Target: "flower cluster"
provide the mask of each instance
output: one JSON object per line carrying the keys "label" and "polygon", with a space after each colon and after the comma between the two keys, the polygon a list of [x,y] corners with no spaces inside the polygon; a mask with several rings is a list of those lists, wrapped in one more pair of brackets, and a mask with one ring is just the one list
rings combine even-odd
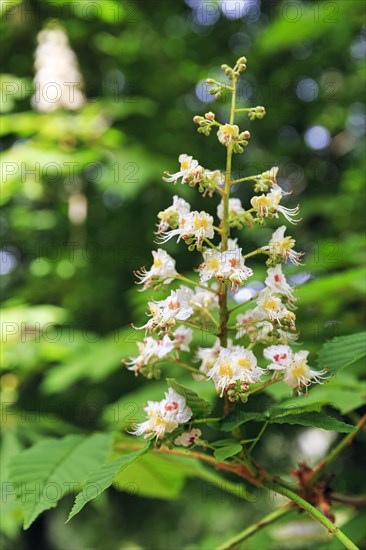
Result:
{"label": "flower cluster", "polygon": [[197,160],[193,159],[193,157],[186,154],[181,154],[178,159],[180,164],[180,170],[173,174],[166,172],[162,179],[168,182],[174,182],[175,185],[179,180],[183,184],[187,184],[192,187],[198,185],[198,190],[202,193],[212,196],[215,190],[222,188],[224,184],[224,175],[218,170],[211,171],[200,166]]}
{"label": "flower cluster", "polygon": [[[194,119],[200,133],[208,136],[215,127],[219,143],[225,147],[227,160],[226,174],[205,169],[191,156],[184,154],[179,155],[180,170],[172,174],[165,172],[163,179],[167,182],[199,187],[199,191],[218,198],[216,222],[211,212],[193,210],[187,201],[175,195],[170,206],[158,213],[156,240],[161,246],[174,237],[188,245],[188,250],[199,255],[194,267],[199,276],[188,277],[180,273],[174,259],[162,248],[153,251],[153,264],[148,270],[144,267],[135,272],[142,290],[157,289],[165,293],[161,299],[148,299],[148,321],[139,328],[146,331],[145,339],[138,343],[138,355],[124,362],[129,370],[151,378],[160,376],[162,364],[179,366],[189,371],[197,383],[212,383],[218,395],[225,400],[225,412],[238,401],[245,403],[250,395],[252,384],[267,385],[281,380],[291,388],[300,392],[312,383],[320,382],[326,373],[316,371],[307,364],[308,351],[293,352],[290,346],[297,340],[294,289],[285,277],[284,268],[289,263],[299,266],[302,253],[295,250],[295,241],[292,236],[285,236],[286,225],[274,228],[271,238],[250,252],[239,238],[231,238],[230,231],[263,226],[268,221],[275,221],[281,216],[292,224],[298,222],[299,207],[289,208],[282,205],[282,199],[289,194],[283,190],[277,179],[279,168],[275,166],[261,173],[237,179],[232,179],[231,162],[233,153],[242,153],[250,136],[235,123],[235,115],[244,110],[251,120],[264,118],[264,107],[237,109],[233,101],[229,122],[221,123],[211,111]],[[186,401],[187,393],[170,389],[161,403],[149,401],[146,410],[148,419],[134,429],[136,434],[153,435],[160,439],[191,420],[192,411]],[[247,300],[233,306],[229,302],[235,297],[239,300],[238,291],[254,279],[255,265],[246,265],[259,255],[265,255],[267,270],[263,283],[254,282],[255,292],[247,291]],[[246,58],[240,58],[234,67],[223,66],[230,83],[226,84],[211,81],[215,94],[234,93],[239,75],[246,67]],[[171,444],[186,446],[199,444],[201,431],[184,426]],[[190,354],[194,337],[207,333],[215,336],[214,344],[196,347],[194,359],[188,354],[184,360],[181,353]],[[253,195],[246,205],[230,194],[242,184],[254,186]],[[264,359],[271,361],[267,366],[255,347],[264,345]],[[274,371],[273,379],[267,375]],[[174,286],[167,292],[167,285]]]}
{"label": "flower cluster", "polygon": [[181,424],[187,423],[192,418],[192,410],[187,406],[185,398],[180,395],[171,388],[167,391],[164,398],[161,402],[149,401],[147,405],[144,409],[147,414],[147,420],[137,425],[132,433],[136,435],[143,435],[146,439],[153,435],[158,439],[162,439],[166,433],[171,433]]}
{"label": "flower cluster", "polygon": [[35,65],[36,73],[34,81],[36,88],[36,92],[32,98],[32,105],[38,112],[52,112],[63,108],[70,110],[78,110],[84,105],[85,101],[82,91],[82,77],[79,71],[76,55],[70,47],[67,36],[61,28],[46,28],[39,33],[37,37],[38,45],[35,54]]}
{"label": "flower cluster", "polygon": [[135,374],[142,373],[148,378],[159,377],[161,371],[157,368],[159,363],[165,358],[166,361],[168,357],[174,350],[190,352],[189,346],[192,340],[192,329],[180,325],[172,334],[172,340],[167,333],[160,339],[155,339],[149,336],[145,337],[143,341],[137,343],[139,355],[136,357],[131,357],[129,361],[123,361],[127,366],[128,370],[135,372]]}
{"label": "flower cluster", "polygon": [[248,390],[250,384],[260,381],[265,371],[257,365],[257,360],[253,352],[241,346],[233,346],[226,348],[220,346],[215,360],[207,373],[207,377],[213,380],[216,390],[223,396],[224,391],[239,389],[244,393]]}
{"label": "flower cluster", "polygon": [[321,380],[325,378],[325,370],[317,371],[308,366],[307,359],[310,352],[303,350],[294,353],[288,345],[274,345],[264,349],[264,357],[271,362],[268,366],[268,369],[283,373],[283,381],[291,388],[300,390],[304,387],[306,388],[313,382],[321,383]]}

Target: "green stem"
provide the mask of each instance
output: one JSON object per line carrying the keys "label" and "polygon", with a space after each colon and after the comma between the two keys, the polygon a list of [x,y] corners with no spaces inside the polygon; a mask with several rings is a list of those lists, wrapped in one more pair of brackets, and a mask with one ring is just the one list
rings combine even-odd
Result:
{"label": "green stem", "polygon": [[197,419],[190,422],[190,424],[195,424],[210,423],[214,423],[222,421],[224,419],[221,417],[217,417],[215,418]]}
{"label": "green stem", "polygon": [[204,242],[211,248],[218,252],[220,252],[220,249],[213,244],[208,238],[204,238]]}
{"label": "green stem", "polygon": [[210,311],[206,308],[200,305],[199,306],[201,311],[203,311],[212,321],[216,327],[219,327],[219,324],[217,320]]}
{"label": "green stem", "polygon": [[246,177],[240,178],[236,180],[231,180],[230,185],[231,183],[231,186],[236,184],[239,183],[246,181],[257,181],[258,177],[259,176],[248,176]]}
{"label": "green stem", "polygon": [[216,550],[228,550],[236,546],[254,534],[261,529],[273,523],[291,512],[291,508],[288,504],[275,510],[265,516],[260,521],[256,522],[222,544]]}
{"label": "green stem", "polygon": [[312,483],[317,480],[322,473],[329,465],[333,461],[334,461],[347,445],[349,445],[352,441],[359,433],[362,430],[366,423],[366,413],[358,422],[356,426],[357,430],[346,435],[334,449],[330,452],[328,456],[323,459],[314,469],[311,477],[308,484]]}
{"label": "green stem", "polygon": [[252,452],[255,446],[262,436],[264,432],[268,426],[269,425],[269,421],[266,421],[263,425],[257,436],[250,447],[248,453],[249,454]]}
{"label": "green stem", "polygon": [[187,321],[179,320],[178,322],[183,325],[191,328],[197,330],[202,331],[208,334],[215,335],[216,333],[211,330],[207,328],[206,329],[204,325],[196,325],[196,324],[189,321]]}
{"label": "green stem", "polygon": [[178,359],[174,359],[173,362],[177,364],[179,366],[194,373],[203,375],[203,373],[197,369],[183,362]]}
{"label": "green stem", "polygon": [[196,287],[202,288],[204,290],[211,292],[215,294],[217,294],[219,293],[215,290],[199,283],[188,278],[180,274],[178,274],[175,278],[176,280],[180,280]]}
{"label": "green stem", "polygon": [[257,293],[249,299],[244,302],[241,303],[229,309],[229,314],[230,314],[238,309],[243,306],[249,304],[255,300],[258,296],[258,293]]}
{"label": "green stem", "polygon": [[269,386],[275,383],[281,379],[278,378],[271,378],[256,386],[252,389],[248,391],[247,395],[251,395],[260,391]]}
{"label": "green stem", "polygon": [[336,525],[327,518],[315,507],[292,490],[268,481],[263,483],[268,489],[282,495],[296,504],[307,512],[313,518],[320,523],[338,539],[344,546],[348,550],[360,550]]}
{"label": "green stem", "polygon": [[[221,228],[221,251],[223,252],[227,250],[227,245],[230,231],[229,222],[229,201],[231,181],[231,173],[233,149],[232,144],[228,144],[227,151],[225,178],[223,201],[223,216]],[[221,346],[227,347],[227,326],[228,318],[227,295],[227,287],[226,283],[221,283],[219,290],[220,325],[220,330],[219,334]],[[232,92],[230,116],[229,124],[233,126],[235,118],[236,95],[237,85],[237,77],[235,77],[233,81],[233,88]]]}
{"label": "green stem", "polygon": [[259,254],[263,254],[270,255],[269,251],[265,250],[261,248],[259,248],[243,256],[244,258],[245,259],[246,259],[255,255]]}

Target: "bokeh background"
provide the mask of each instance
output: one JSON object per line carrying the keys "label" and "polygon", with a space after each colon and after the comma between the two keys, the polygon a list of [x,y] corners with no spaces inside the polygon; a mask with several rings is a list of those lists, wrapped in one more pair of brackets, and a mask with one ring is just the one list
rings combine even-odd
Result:
{"label": "bokeh background", "polygon": [[[280,165],[279,183],[292,192],[291,207],[300,201],[303,222],[290,230],[305,255],[305,265],[289,272],[299,287],[298,323],[303,345],[315,353],[326,339],[359,331],[363,320],[364,136],[365,132],[364,65],[366,48],[364,6],[362,0],[308,1],[219,0],[49,1],[2,1],[2,105],[1,144],[2,154],[1,275],[3,320],[1,393],[6,411],[2,434],[2,457],[4,465],[22,448],[46,436],[127,426],[156,383],[134,378],[119,362],[135,352],[136,336],[129,323],[143,324],[146,296],[135,292],[133,270],[150,263],[157,213],[171,204],[172,194],[179,193],[196,208],[215,212],[217,199],[202,200],[196,190],[161,182],[163,170],[176,171],[178,154],[189,153],[208,169],[224,168],[224,152],[213,135],[208,139],[197,133],[192,117],[212,109],[224,120],[227,114],[225,99],[213,104],[204,79],[217,76],[221,63],[233,64],[240,55],[248,57],[248,69],[242,79],[239,96],[245,106],[265,105],[267,116],[261,121],[241,123],[253,135],[244,154],[236,156],[234,168],[238,178]],[[40,517],[27,533],[21,532],[19,511],[10,498],[3,506],[2,533],[3,549],[125,549],[210,548],[264,514],[272,504],[261,500],[250,504],[181,474],[175,475],[164,462],[137,472],[151,488],[144,494],[134,482],[113,490],[88,507],[71,523],[63,525],[71,499],[66,497],[59,508]],[[85,101],[46,113],[34,99],[34,59],[38,33],[47,26],[62,27],[78,60],[65,57],[66,77],[82,79]],[[311,462],[326,452],[334,437],[319,430],[270,427],[266,443],[257,447],[258,460],[273,469],[287,468],[305,457]],[[269,530],[248,542],[246,548],[331,548],[322,531],[300,515],[285,527]],[[336,463],[336,487],[345,492],[362,492],[360,442]],[[189,273],[199,260],[170,242],[166,250],[174,253],[180,271]],[[239,239],[247,251],[262,243],[271,234],[271,228],[243,233]],[[250,194],[243,186],[234,192],[245,204]],[[258,279],[264,269],[258,265]]]}

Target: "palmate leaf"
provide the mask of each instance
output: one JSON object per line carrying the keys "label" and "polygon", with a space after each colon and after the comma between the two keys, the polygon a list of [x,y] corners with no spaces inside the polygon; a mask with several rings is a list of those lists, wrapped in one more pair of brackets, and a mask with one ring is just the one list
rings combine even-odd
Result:
{"label": "palmate leaf", "polygon": [[335,338],[329,342],[325,343],[321,349],[318,356],[318,366],[322,369],[324,368],[333,374],[350,365],[366,355],[366,331],[354,334]]}
{"label": "palmate leaf", "polygon": [[208,416],[211,412],[212,408],[211,404],[202,398],[195,392],[189,388],[179,383],[173,378],[169,379],[170,378],[166,379],[169,386],[179,394],[185,397],[187,405],[191,408],[194,417],[204,417]]}
{"label": "palmate leaf", "polygon": [[10,481],[15,484],[18,499],[21,504],[24,515],[24,527],[26,530],[42,512],[55,507],[60,499],[67,493],[73,491],[85,480],[89,473],[105,461],[110,453],[112,442],[112,434],[101,434],[97,433],[87,437],[79,435],[69,435],[61,439],[46,439],[27,449],[14,458],[8,468]]}
{"label": "palmate leaf", "polygon": [[354,432],[358,429],[354,426],[338,420],[335,418],[323,412],[318,412],[314,411],[300,414],[289,414],[273,418],[269,420],[270,423],[281,424],[290,424],[320,428],[325,430],[336,431],[342,433],[349,433]]}
{"label": "palmate leaf", "polygon": [[[150,498],[169,499],[169,500],[178,498],[187,480],[193,478],[201,481],[202,499],[207,498],[215,494],[222,495],[222,491],[227,491],[237,498],[250,499],[250,493],[247,487],[224,478],[219,473],[204,465],[200,461],[189,456],[166,455],[153,449],[132,464],[125,470],[115,476],[113,480],[113,486],[116,490],[127,492],[131,494]],[[226,444],[238,442],[227,439]],[[123,437],[119,440],[122,444],[127,440]],[[125,453],[129,452],[126,447]]]}
{"label": "palmate leaf", "polygon": [[248,412],[242,411],[230,416],[223,422],[222,427],[223,431],[229,432],[245,423],[250,421],[261,422],[267,422],[271,424],[287,424],[313,427],[333,431],[344,433],[350,433],[357,430],[354,426],[341,421],[320,410],[320,406],[314,402],[312,406],[306,407],[283,407],[279,404],[262,412],[258,411],[250,411]]}
{"label": "palmate leaf", "polygon": [[147,452],[150,444],[148,444],[143,448],[135,452],[127,454],[112,462],[104,465],[90,473],[86,480],[82,490],[76,497],[75,501],[67,521],[69,521],[91,500],[97,497],[108,488],[112,485],[114,478],[130,465],[132,464]]}

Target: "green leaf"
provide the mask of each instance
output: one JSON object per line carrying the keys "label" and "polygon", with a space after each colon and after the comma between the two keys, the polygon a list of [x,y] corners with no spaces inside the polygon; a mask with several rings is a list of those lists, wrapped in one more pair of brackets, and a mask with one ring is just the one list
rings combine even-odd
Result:
{"label": "green leaf", "polygon": [[149,444],[143,448],[136,452],[125,455],[111,463],[105,464],[90,473],[86,480],[82,490],[76,497],[75,501],[67,521],[69,521],[91,500],[97,497],[112,485],[114,478],[121,472],[145,454],[149,448]]}
{"label": "green leaf", "polygon": [[89,437],[74,435],[69,435],[61,439],[46,439],[24,451],[14,458],[8,468],[10,480],[15,484],[17,496],[21,503],[24,514],[24,526],[26,530],[42,512],[55,507],[60,499],[67,493],[73,490],[83,482],[89,472],[105,461],[110,452],[112,441],[112,434],[94,434]]}
{"label": "green leaf", "polygon": [[320,410],[322,405],[318,403],[314,402],[307,404],[300,401],[297,406],[295,402],[289,400],[283,403],[272,406],[266,410],[258,411],[239,411],[228,417],[222,424],[222,431],[229,432],[236,428],[249,421],[260,422],[268,422],[271,424],[287,424],[309,426],[345,433],[349,433],[357,430],[354,426],[338,420]]}
{"label": "green leaf", "polygon": [[285,2],[278,5],[278,15],[274,20],[272,24],[267,27],[260,37],[257,43],[258,52],[263,55],[274,55],[281,51],[286,50],[296,44],[302,43],[318,39],[322,36],[327,37],[340,31],[340,21],[347,17],[352,17],[354,22],[357,16],[357,8],[360,3],[356,0],[337,0],[337,2],[320,2],[315,5],[309,5],[292,2]]}
{"label": "green leaf", "polygon": [[113,485],[116,489],[140,496],[152,498],[170,499],[174,499],[178,498],[186,480],[188,473],[186,468],[180,468],[178,463],[170,458],[157,453],[148,453],[137,461],[130,465],[127,470],[119,473],[113,478]]}
{"label": "green leaf", "polygon": [[219,461],[222,461],[228,458],[237,454],[242,450],[242,446],[238,443],[234,443],[223,447],[221,447],[215,450],[214,453],[215,458]]}
{"label": "green leaf", "polygon": [[259,422],[267,420],[266,411],[237,411],[227,417],[222,424],[221,429],[225,432],[230,432],[235,429],[239,427],[243,424],[250,421],[254,421]]}
{"label": "green leaf", "polygon": [[210,415],[212,408],[211,404],[203,399],[195,392],[189,388],[179,383],[173,378],[166,380],[169,386],[179,394],[185,397],[187,405],[191,408],[194,417],[206,417]]}
{"label": "green leaf", "polygon": [[[344,414],[356,409],[363,405],[365,402],[366,389],[364,381],[358,380],[350,373],[350,368],[346,371],[342,371],[325,383],[314,386],[306,396],[291,398],[282,401],[279,407],[301,407],[304,412],[311,410],[320,410],[321,407],[328,405]],[[281,388],[280,384],[267,387],[266,390],[273,398],[278,398],[277,389]]]}
{"label": "green leaf", "polygon": [[219,441],[210,442],[210,445],[216,447],[224,447],[233,444],[237,443],[236,439],[228,438],[227,439],[217,440]]}
{"label": "green leaf", "polygon": [[338,420],[333,417],[322,412],[318,412],[317,411],[299,414],[290,414],[269,419],[269,423],[282,424],[294,424],[304,426],[314,427],[332,431],[335,431],[343,433],[350,433],[356,431],[356,427]]}
{"label": "green leaf", "polygon": [[325,368],[331,373],[335,373],[357,361],[366,355],[366,333],[364,332],[354,334],[335,338],[329,342],[325,343],[319,352],[318,361],[318,365],[321,369]]}

